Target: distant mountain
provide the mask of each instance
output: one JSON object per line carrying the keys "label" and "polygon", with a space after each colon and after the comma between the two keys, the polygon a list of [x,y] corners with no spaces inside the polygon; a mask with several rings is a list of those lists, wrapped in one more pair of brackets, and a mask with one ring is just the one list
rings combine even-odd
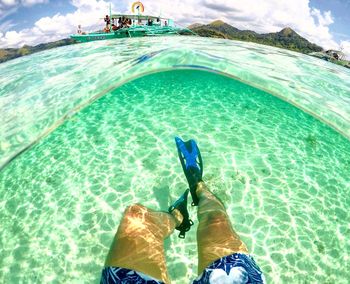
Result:
{"label": "distant mountain", "polygon": [[209,24],[203,25],[197,24],[189,27],[191,30],[201,36],[207,37],[211,37],[231,39],[254,42],[283,48],[304,53],[316,52],[324,50],[323,48],[317,45],[310,42],[296,33],[295,31],[288,27],[283,29],[279,32],[273,33],[259,34],[253,31],[247,30],[240,30],[220,20],[217,20]]}
{"label": "distant mountain", "polygon": [[67,45],[74,44],[75,42],[74,40],[70,39],[64,39],[53,42],[41,44],[34,46],[24,46],[21,48],[10,48],[0,49],[0,63],[11,59],[19,57],[37,52],[44,50]]}
{"label": "distant mountain", "polygon": [[204,25],[199,23],[195,23],[190,25],[189,24],[188,28],[191,29]]}

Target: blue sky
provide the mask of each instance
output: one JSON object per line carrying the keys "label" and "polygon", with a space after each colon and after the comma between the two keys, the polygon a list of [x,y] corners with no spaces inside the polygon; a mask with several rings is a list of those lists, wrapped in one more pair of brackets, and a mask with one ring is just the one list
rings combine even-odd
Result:
{"label": "blue sky", "polygon": [[[35,5],[27,6],[20,5],[16,5],[16,10],[8,15],[2,18],[0,16],[0,25],[7,22],[11,22],[11,30],[19,31],[20,30],[27,26],[33,26],[36,21],[43,17],[51,17],[58,13],[64,14],[74,12],[76,8],[71,4],[71,1],[67,0],[58,0],[54,1],[52,0],[45,3],[40,3]],[[10,8],[11,6],[6,7]]]}
{"label": "blue sky", "polygon": [[342,40],[350,40],[350,0],[310,0],[310,6],[320,9],[321,11],[325,11],[330,10],[334,18],[334,23],[330,25],[330,31],[336,41],[340,42]]}
{"label": "blue sky", "polygon": [[[259,32],[275,32],[287,26],[291,27],[303,36],[325,48],[340,48],[340,45],[350,53],[350,0],[258,0],[180,0],[164,1],[144,0],[145,14],[155,14],[173,18],[178,24],[187,25],[195,22],[206,23],[216,19],[221,19],[230,24],[242,29],[250,29]],[[112,1],[96,0],[0,0],[0,48],[7,47],[16,47],[26,44],[33,45],[67,37],[76,30],[76,25],[81,24],[86,31],[93,30],[104,25],[100,18],[108,11],[108,3],[112,2],[114,12],[128,12],[133,1],[125,0]]]}
{"label": "blue sky", "polygon": [[74,12],[75,8],[68,0],[63,1],[51,1],[48,3],[43,3],[31,6],[19,6],[16,12],[7,16],[4,20],[8,20],[18,25],[13,29],[19,31],[25,25],[33,26],[36,21],[43,17],[51,17],[58,13],[64,14]]}

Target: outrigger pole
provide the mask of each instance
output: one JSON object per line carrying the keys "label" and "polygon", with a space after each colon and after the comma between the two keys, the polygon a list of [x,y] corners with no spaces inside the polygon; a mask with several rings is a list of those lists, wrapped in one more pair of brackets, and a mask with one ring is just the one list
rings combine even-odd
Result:
{"label": "outrigger pole", "polygon": [[110,26],[110,30],[109,30],[111,33],[112,29],[112,24],[111,26],[112,20],[111,7],[111,3],[109,3],[109,12],[110,22],[111,22],[109,26]]}
{"label": "outrigger pole", "polygon": [[139,25],[140,21],[140,6],[137,7],[138,13],[138,20],[137,25]]}

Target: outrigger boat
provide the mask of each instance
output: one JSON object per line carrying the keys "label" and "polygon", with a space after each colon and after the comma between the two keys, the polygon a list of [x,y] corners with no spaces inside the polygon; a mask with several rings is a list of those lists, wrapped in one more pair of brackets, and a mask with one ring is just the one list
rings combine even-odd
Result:
{"label": "outrigger boat", "polygon": [[173,20],[154,16],[142,15],[144,11],[144,5],[140,2],[134,2],[132,5],[132,12],[135,13],[137,9],[137,14],[112,14],[110,9],[110,15],[105,17],[106,26],[103,31],[88,33],[82,32],[80,26],[78,26],[78,33],[70,36],[73,39],[80,42],[87,42],[91,41],[112,39],[116,38],[135,37],[170,35],[178,34],[182,31],[187,31],[192,32],[186,28],[180,28],[175,26]]}

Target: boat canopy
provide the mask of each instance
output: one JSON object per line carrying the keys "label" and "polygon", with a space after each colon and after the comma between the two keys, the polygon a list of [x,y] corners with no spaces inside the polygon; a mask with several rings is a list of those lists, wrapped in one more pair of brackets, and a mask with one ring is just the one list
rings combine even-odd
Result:
{"label": "boat canopy", "polygon": [[156,20],[158,19],[163,20],[168,20],[167,18],[155,17],[157,16],[140,15],[130,14],[132,15],[120,14],[112,14],[111,17],[113,19],[117,19],[121,17],[128,18],[134,20],[149,20],[147,19]]}

